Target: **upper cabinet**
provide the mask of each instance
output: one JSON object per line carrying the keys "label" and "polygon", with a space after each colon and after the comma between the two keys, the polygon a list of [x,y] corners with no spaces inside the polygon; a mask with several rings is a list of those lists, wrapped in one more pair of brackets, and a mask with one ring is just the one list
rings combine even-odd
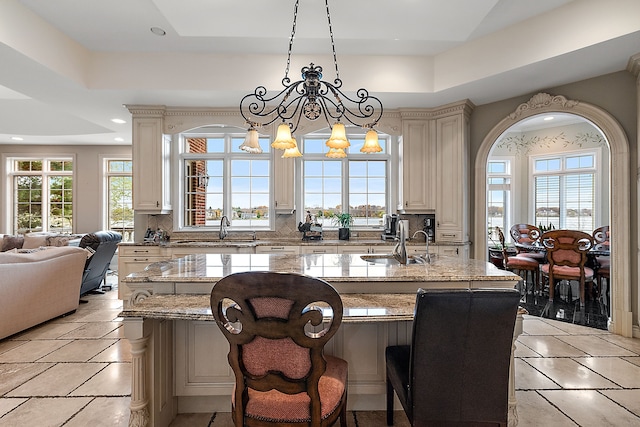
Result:
{"label": "upper cabinet", "polygon": [[133,207],[136,213],[149,214],[164,214],[172,211],[170,188],[170,153],[171,137],[163,134],[163,123],[162,112],[156,114],[152,111],[143,113],[133,110],[133,127],[132,131],[133,141],[132,147],[133,173]]}
{"label": "upper cabinet", "polygon": [[402,209],[407,213],[422,213],[435,210],[436,206],[436,168],[437,164],[436,153],[436,145],[432,142],[435,138],[435,127],[432,120],[424,119],[403,120],[402,155]]}
{"label": "upper cabinet", "polygon": [[409,214],[421,214],[435,212],[436,218],[436,241],[463,243],[469,241],[469,167],[468,163],[469,127],[469,118],[473,105],[468,100],[433,109],[405,111],[402,117],[402,127],[403,131],[401,156],[402,168],[402,180],[400,193],[402,197],[402,210]]}
{"label": "upper cabinet", "polygon": [[282,158],[279,150],[274,153],[274,195],[275,213],[290,214],[295,210],[295,174],[295,158]]}
{"label": "upper cabinet", "polygon": [[436,140],[438,165],[437,172],[438,189],[436,197],[436,241],[443,242],[469,242],[469,207],[468,136],[468,118],[462,113],[436,119]]}

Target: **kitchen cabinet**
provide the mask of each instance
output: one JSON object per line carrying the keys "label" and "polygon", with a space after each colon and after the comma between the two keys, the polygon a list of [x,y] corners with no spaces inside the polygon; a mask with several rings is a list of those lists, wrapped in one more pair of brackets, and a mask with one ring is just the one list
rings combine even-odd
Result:
{"label": "kitchen cabinet", "polygon": [[127,285],[121,280],[129,274],[141,271],[149,264],[167,259],[169,257],[164,250],[165,249],[158,246],[130,246],[122,245],[118,247],[118,298],[122,300],[127,301],[131,292]]}
{"label": "kitchen cabinet", "polygon": [[295,158],[282,158],[278,150],[273,158],[274,178],[274,208],[276,213],[283,214],[292,214],[295,210]]}
{"label": "kitchen cabinet", "polygon": [[409,111],[404,113],[401,157],[402,167],[402,176],[401,191],[403,212],[410,214],[422,214],[435,212],[436,224],[436,242],[445,242],[464,243],[469,241],[469,166],[468,162],[469,128],[469,118],[473,105],[468,101],[462,101],[427,111],[413,112]]}
{"label": "kitchen cabinet", "polygon": [[171,248],[171,258],[181,258],[191,254],[225,254],[248,253],[254,253],[254,248],[250,246],[244,246],[246,247],[229,245],[227,246],[195,247],[177,247]]}
{"label": "kitchen cabinet", "polygon": [[371,247],[367,245],[347,245],[343,246],[341,245],[337,247],[337,253],[344,254],[366,254],[371,253]]}
{"label": "kitchen cabinet", "polygon": [[255,249],[255,253],[260,253],[281,254],[287,254],[298,255],[300,252],[300,246],[274,245],[270,245],[268,246],[257,246]]}
{"label": "kitchen cabinet", "polygon": [[171,137],[162,133],[162,115],[138,117],[134,112],[132,135],[133,135],[132,152],[133,169],[132,173],[133,179],[133,207],[136,213],[149,214],[165,214],[171,212],[170,180],[172,176],[170,172],[170,155]]}
{"label": "kitchen cabinet", "polygon": [[465,242],[469,241],[468,225],[469,221],[469,205],[468,200],[469,196],[468,153],[467,145],[468,135],[468,118],[463,110],[456,114],[436,119],[436,140],[438,165],[437,172],[437,181],[439,185],[439,189],[436,194],[436,241],[441,242]]}
{"label": "kitchen cabinet", "polygon": [[337,253],[338,247],[335,245],[308,245],[300,247],[300,254],[333,254]]}
{"label": "kitchen cabinet", "polygon": [[438,246],[437,251],[438,255],[441,256],[454,257],[466,260],[469,258],[469,245],[441,245],[443,246]]}
{"label": "kitchen cabinet", "polygon": [[435,138],[433,120],[403,120],[402,152],[402,208],[405,213],[424,213],[428,211],[433,211],[436,207],[436,160],[436,145],[432,142]]}

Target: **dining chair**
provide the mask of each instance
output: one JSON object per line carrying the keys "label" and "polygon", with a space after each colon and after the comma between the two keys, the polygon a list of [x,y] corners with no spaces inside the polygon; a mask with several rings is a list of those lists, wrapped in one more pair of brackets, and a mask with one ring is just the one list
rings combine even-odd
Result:
{"label": "dining chair", "polygon": [[[524,224],[513,224],[510,229],[510,234],[514,242],[518,244],[534,244],[538,242],[542,233],[536,225]],[[539,262],[544,262],[545,256],[544,252],[527,251],[517,246],[518,254],[515,256],[523,256],[535,259]]]}
{"label": "dining chair", "polygon": [[585,298],[585,283],[589,282],[592,286],[594,278],[594,272],[592,268],[586,266],[589,251],[594,247],[594,239],[590,234],[577,230],[556,229],[542,233],[541,241],[547,252],[548,264],[543,264],[540,268],[543,277],[547,278],[549,286],[549,301],[553,301],[556,281],[562,280],[579,281],[580,305],[584,308]]}
{"label": "dining chair", "polygon": [[[610,280],[610,255],[597,255],[593,257],[596,283],[597,283],[597,289],[600,296],[603,296],[609,292]],[[607,225],[595,229],[592,234],[595,243],[594,248],[597,251],[610,252],[610,233],[609,226]],[[606,291],[603,287],[605,280],[606,282]]]}
{"label": "dining chair", "polygon": [[228,360],[235,376],[235,387],[231,402],[232,418],[235,426],[302,426],[321,427],[333,425],[339,417],[341,427],[346,427],[347,373],[348,367],[346,360],[324,354],[324,346],[337,331],[341,323],[343,311],[341,298],[334,288],[324,280],[300,274],[259,271],[230,274],[216,283],[211,292],[211,307],[216,323],[229,343]]}
{"label": "dining chair", "polygon": [[[502,249],[503,263],[505,269],[513,272],[521,276],[524,274],[523,278],[526,284],[531,283],[531,289],[533,293],[539,288],[539,274],[540,262],[533,258],[526,256],[509,256],[506,248],[504,232],[497,226],[496,229]],[[529,286],[525,286],[525,293],[528,292]],[[529,282],[529,277],[531,277],[531,282]]]}
{"label": "dining chair", "polygon": [[462,289],[456,290],[418,289],[416,299],[411,344],[388,346],[385,351],[387,394],[387,425],[393,425],[394,390],[412,426],[452,426],[491,425],[506,426],[508,415],[508,392],[510,361],[514,329],[520,295],[516,289]]}

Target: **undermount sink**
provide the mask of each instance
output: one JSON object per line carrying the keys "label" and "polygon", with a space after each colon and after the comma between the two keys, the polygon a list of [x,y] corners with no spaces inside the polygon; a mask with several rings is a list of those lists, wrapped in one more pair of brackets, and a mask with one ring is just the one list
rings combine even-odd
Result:
{"label": "undermount sink", "polygon": [[[361,258],[365,261],[376,264],[393,265],[399,265],[401,264],[398,260],[394,258],[393,254],[373,254],[371,255],[361,255]],[[407,264],[425,264],[426,262],[422,257],[414,255],[408,257]]]}

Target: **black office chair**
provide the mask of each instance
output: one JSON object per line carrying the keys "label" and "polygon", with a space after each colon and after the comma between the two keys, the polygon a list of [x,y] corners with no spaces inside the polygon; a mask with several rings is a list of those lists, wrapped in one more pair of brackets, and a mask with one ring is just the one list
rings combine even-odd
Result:
{"label": "black office chair", "polygon": [[93,233],[89,233],[83,236],[79,244],[80,248],[90,248],[95,252],[86,262],[80,292],[80,296],[98,289],[104,280],[112,258],[122,237],[120,233],[109,231],[98,231]]}
{"label": "black office chair", "polygon": [[417,293],[411,345],[388,346],[385,353],[387,374],[387,425],[393,425],[394,389],[412,426],[452,426],[487,425],[506,426],[508,413],[508,389],[512,342],[520,295],[516,289],[430,290],[419,289]]}

